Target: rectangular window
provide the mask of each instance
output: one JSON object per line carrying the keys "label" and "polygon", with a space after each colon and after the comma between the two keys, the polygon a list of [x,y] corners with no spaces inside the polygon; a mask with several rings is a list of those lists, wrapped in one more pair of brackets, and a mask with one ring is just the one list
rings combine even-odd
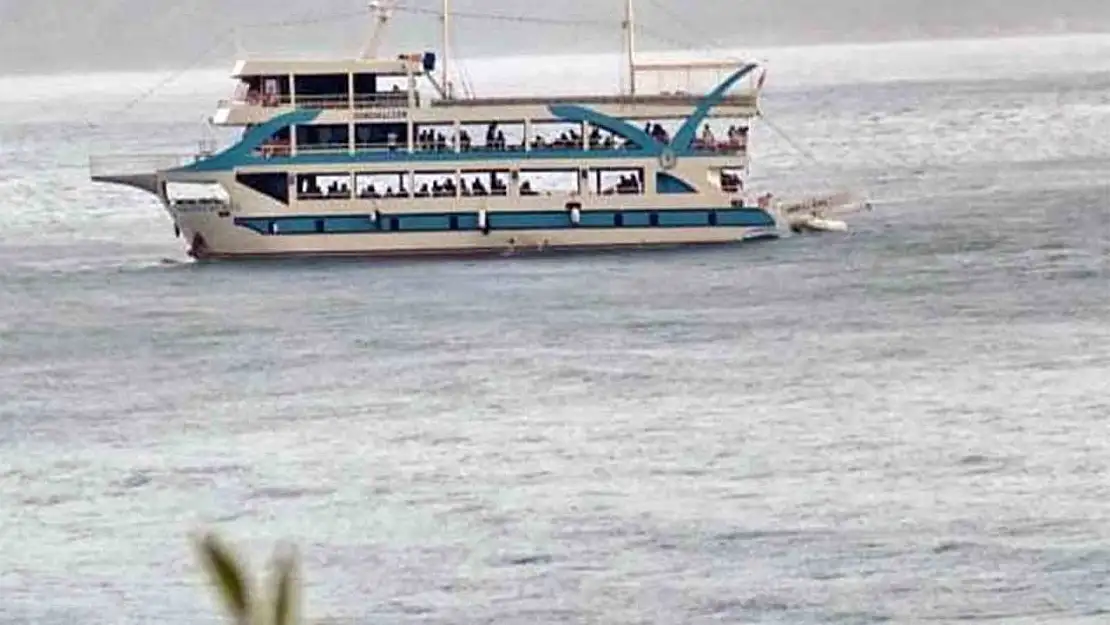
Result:
{"label": "rectangular window", "polygon": [[246,186],[283,204],[289,204],[289,175],[284,172],[279,173],[237,173],[236,181]]}
{"label": "rectangular window", "polygon": [[296,125],[296,148],[299,153],[346,153],[350,151],[349,136],[349,127],[345,124],[321,124],[317,125]]}
{"label": "rectangular window", "polygon": [[577,169],[558,169],[554,170],[521,170],[519,180],[519,195],[526,196],[549,195],[554,196],[559,195],[563,196],[580,193],[579,173]]}
{"label": "rectangular window", "polygon": [[459,194],[465,197],[474,196],[506,196],[508,192],[507,182],[510,178],[510,172],[506,170],[464,170],[459,173]]}
{"label": "rectangular window", "polygon": [[703,227],[709,224],[708,213],[702,210],[670,211],[659,214],[660,221],[660,225],[666,227]]}
{"label": "rectangular window", "polygon": [[635,194],[640,194],[644,193],[643,168],[594,168],[594,192],[600,195],[609,195],[618,194],[622,195]]}
{"label": "rectangular window", "polygon": [[348,74],[328,74],[326,75],[298,75],[294,77],[294,82],[297,101],[297,105],[302,108],[317,109],[324,109],[347,108],[350,103],[350,88]]}
{"label": "rectangular window", "polygon": [[390,151],[407,150],[408,136],[408,125],[403,123],[360,123],[355,125],[355,147],[357,151]]}
{"label": "rectangular window", "polygon": [[406,198],[411,197],[410,186],[410,172],[374,172],[372,173],[356,173],[355,180],[355,191],[358,197],[364,199],[393,198]]}
{"label": "rectangular window", "polygon": [[297,175],[297,198],[301,200],[351,200],[350,176],[346,174],[323,174],[308,173]]}

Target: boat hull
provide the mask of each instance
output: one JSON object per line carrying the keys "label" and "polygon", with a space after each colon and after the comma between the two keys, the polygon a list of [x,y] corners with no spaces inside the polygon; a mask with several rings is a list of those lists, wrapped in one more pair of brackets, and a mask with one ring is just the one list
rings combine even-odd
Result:
{"label": "boat hull", "polygon": [[195,215],[177,216],[177,226],[188,245],[188,255],[198,260],[249,260],[262,259],[359,257],[371,259],[444,258],[529,255],[545,253],[568,253],[720,246],[779,237],[778,228],[772,227],[650,228],[493,231],[413,233],[264,235],[234,224],[232,219],[213,217],[199,217]]}

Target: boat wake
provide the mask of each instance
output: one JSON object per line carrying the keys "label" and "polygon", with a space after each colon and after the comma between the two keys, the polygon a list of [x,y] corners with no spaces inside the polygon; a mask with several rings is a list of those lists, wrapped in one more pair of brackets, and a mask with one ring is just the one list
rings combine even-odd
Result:
{"label": "boat wake", "polygon": [[851,214],[874,210],[871,202],[847,190],[836,193],[812,197],[801,200],[777,203],[775,209],[794,233],[817,232],[848,232],[848,223],[841,218]]}

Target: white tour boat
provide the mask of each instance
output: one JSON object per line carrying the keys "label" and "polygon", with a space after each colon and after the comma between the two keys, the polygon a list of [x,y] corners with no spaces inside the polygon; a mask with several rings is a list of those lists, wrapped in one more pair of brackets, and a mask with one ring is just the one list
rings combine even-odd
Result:
{"label": "white tour boat", "polygon": [[[220,103],[212,124],[245,128],[240,139],[225,150],[141,166],[131,157],[92,160],[92,180],[134,186],[158,196],[195,259],[352,255],[389,256],[496,254],[545,250],[580,250],[722,244],[779,236],[782,232],[836,228],[822,220],[815,204],[784,211],[777,208],[769,194],[751,195],[744,188],[750,157],[749,127],[757,115],[762,67],[749,62],[636,63],[632,0],[623,24],[628,88],[616,95],[458,98],[448,77],[446,56],[450,11],[443,1],[443,57],[431,52],[373,57],[378,31],[358,59],[321,61],[243,60],[234,67],[238,88],[233,98]],[[640,79],[643,74],[720,77],[715,87],[703,92],[644,90]],[[373,7],[379,28],[388,20],[389,6]]]}

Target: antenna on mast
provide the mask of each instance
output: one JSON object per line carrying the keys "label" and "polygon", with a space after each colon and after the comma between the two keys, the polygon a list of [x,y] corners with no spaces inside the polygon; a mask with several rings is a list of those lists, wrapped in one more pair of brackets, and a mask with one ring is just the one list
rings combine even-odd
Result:
{"label": "antenna on mast", "polygon": [[625,51],[627,63],[627,76],[629,91],[629,95],[635,96],[636,90],[635,47],[634,0],[626,0],[625,7],[625,18],[623,23]]}
{"label": "antenna on mast", "polygon": [[371,20],[370,34],[360,53],[359,60],[369,60],[376,56],[383,36],[396,4],[396,0],[372,0],[368,5],[370,10]]}

